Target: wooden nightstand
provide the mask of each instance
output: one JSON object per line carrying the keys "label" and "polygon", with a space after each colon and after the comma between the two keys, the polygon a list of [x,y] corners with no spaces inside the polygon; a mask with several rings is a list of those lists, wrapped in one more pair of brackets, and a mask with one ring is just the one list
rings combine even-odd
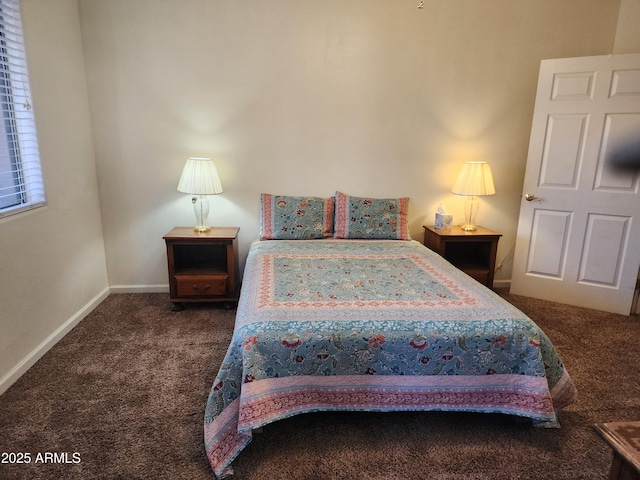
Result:
{"label": "wooden nightstand", "polygon": [[240,288],[238,249],[238,227],[213,227],[210,232],[202,233],[195,232],[193,227],[176,227],[163,237],[166,243],[170,292],[170,299],[178,310],[182,309],[182,302],[225,302],[225,307],[230,308],[238,301]]}
{"label": "wooden nightstand", "polygon": [[436,229],[432,226],[425,226],[424,245],[439,254],[455,266],[486,286],[493,288],[496,256],[498,243],[501,234],[482,227],[477,227],[477,231],[465,232],[458,225],[448,229]]}

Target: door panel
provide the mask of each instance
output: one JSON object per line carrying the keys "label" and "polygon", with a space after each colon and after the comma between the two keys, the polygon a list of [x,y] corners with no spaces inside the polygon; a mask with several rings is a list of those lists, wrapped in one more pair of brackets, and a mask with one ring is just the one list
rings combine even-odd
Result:
{"label": "door panel", "polygon": [[577,175],[582,157],[584,138],[588,116],[584,115],[549,115],[541,171],[540,186],[576,187]]}
{"label": "door panel", "polygon": [[531,232],[532,239],[529,262],[527,270],[529,274],[561,279],[563,275],[571,215],[570,212],[563,212],[537,209],[534,213],[534,219]]}
{"label": "door panel", "polygon": [[613,70],[613,77],[611,89],[611,97],[629,95],[634,96],[640,94],[640,70],[636,69],[632,69],[628,70]]}
{"label": "door panel", "polygon": [[[640,137],[640,55],[611,55],[568,59],[545,60],[541,63],[517,236],[511,289],[513,293],[624,314],[630,314],[640,263],[640,175],[637,169],[620,169],[612,165],[611,157],[631,142],[637,142]],[[525,194],[533,194],[533,201],[525,201]]]}
{"label": "door panel", "polygon": [[578,73],[570,73],[554,74],[551,100],[557,101],[568,100],[587,100],[592,98],[593,94],[594,76],[595,72],[580,72]]}
{"label": "door panel", "polygon": [[637,138],[640,134],[640,114],[607,114],[605,117],[605,122],[601,152],[598,162],[598,168],[595,185],[595,190],[601,190],[614,189],[620,191],[626,191],[631,194],[635,194],[638,190],[637,183],[639,176],[622,172],[615,168],[613,168],[608,160],[617,148],[629,139]]}
{"label": "door panel", "polygon": [[620,260],[624,255],[628,241],[628,235],[629,217],[621,217],[592,214],[588,219],[583,252],[580,267],[579,282],[602,286],[617,287],[619,283],[621,270]]}

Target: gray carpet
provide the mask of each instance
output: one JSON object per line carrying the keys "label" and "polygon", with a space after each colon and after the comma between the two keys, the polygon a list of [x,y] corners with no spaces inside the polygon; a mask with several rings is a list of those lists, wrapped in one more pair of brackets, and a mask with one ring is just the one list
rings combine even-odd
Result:
{"label": "gray carpet", "polygon": [[[235,312],[212,305],[194,305],[181,312],[173,312],[166,294],[112,294],[0,398],[0,453],[30,453],[31,464],[0,464],[0,479],[213,479],[202,444],[203,411],[208,392],[230,340]],[[319,413],[298,416],[266,426],[234,463],[236,479],[495,479],[606,479],[612,452],[592,427],[595,422],[640,419],[640,318],[626,317],[500,293],[534,319],[547,333],[557,347],[580,393],[578,402],[561,413],[561,430],[536,429],[521,419],[498,415],[431,412],[382,413]]]}

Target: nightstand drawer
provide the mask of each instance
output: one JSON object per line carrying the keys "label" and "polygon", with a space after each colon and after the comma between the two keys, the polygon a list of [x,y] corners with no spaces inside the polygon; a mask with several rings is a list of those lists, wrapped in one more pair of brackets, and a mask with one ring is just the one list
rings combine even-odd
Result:
{"label": "nightstand drawer", "polygon": [[219,275],[175,275],[178,296],[193,296],[197,297],[202,296],[222,296],[228,293],[229,289],[229,275],[225,274]]}

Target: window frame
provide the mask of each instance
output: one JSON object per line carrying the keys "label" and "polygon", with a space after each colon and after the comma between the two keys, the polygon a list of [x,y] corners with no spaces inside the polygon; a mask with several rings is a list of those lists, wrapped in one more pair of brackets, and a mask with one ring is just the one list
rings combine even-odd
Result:
{"label": "window frame", "polygon": [[46,205],[46,200],[33,111],[30,100],[29,82],[21,20],[19,0],[0,0],[0,128],[4,127],[0,133],[0,219]]}

